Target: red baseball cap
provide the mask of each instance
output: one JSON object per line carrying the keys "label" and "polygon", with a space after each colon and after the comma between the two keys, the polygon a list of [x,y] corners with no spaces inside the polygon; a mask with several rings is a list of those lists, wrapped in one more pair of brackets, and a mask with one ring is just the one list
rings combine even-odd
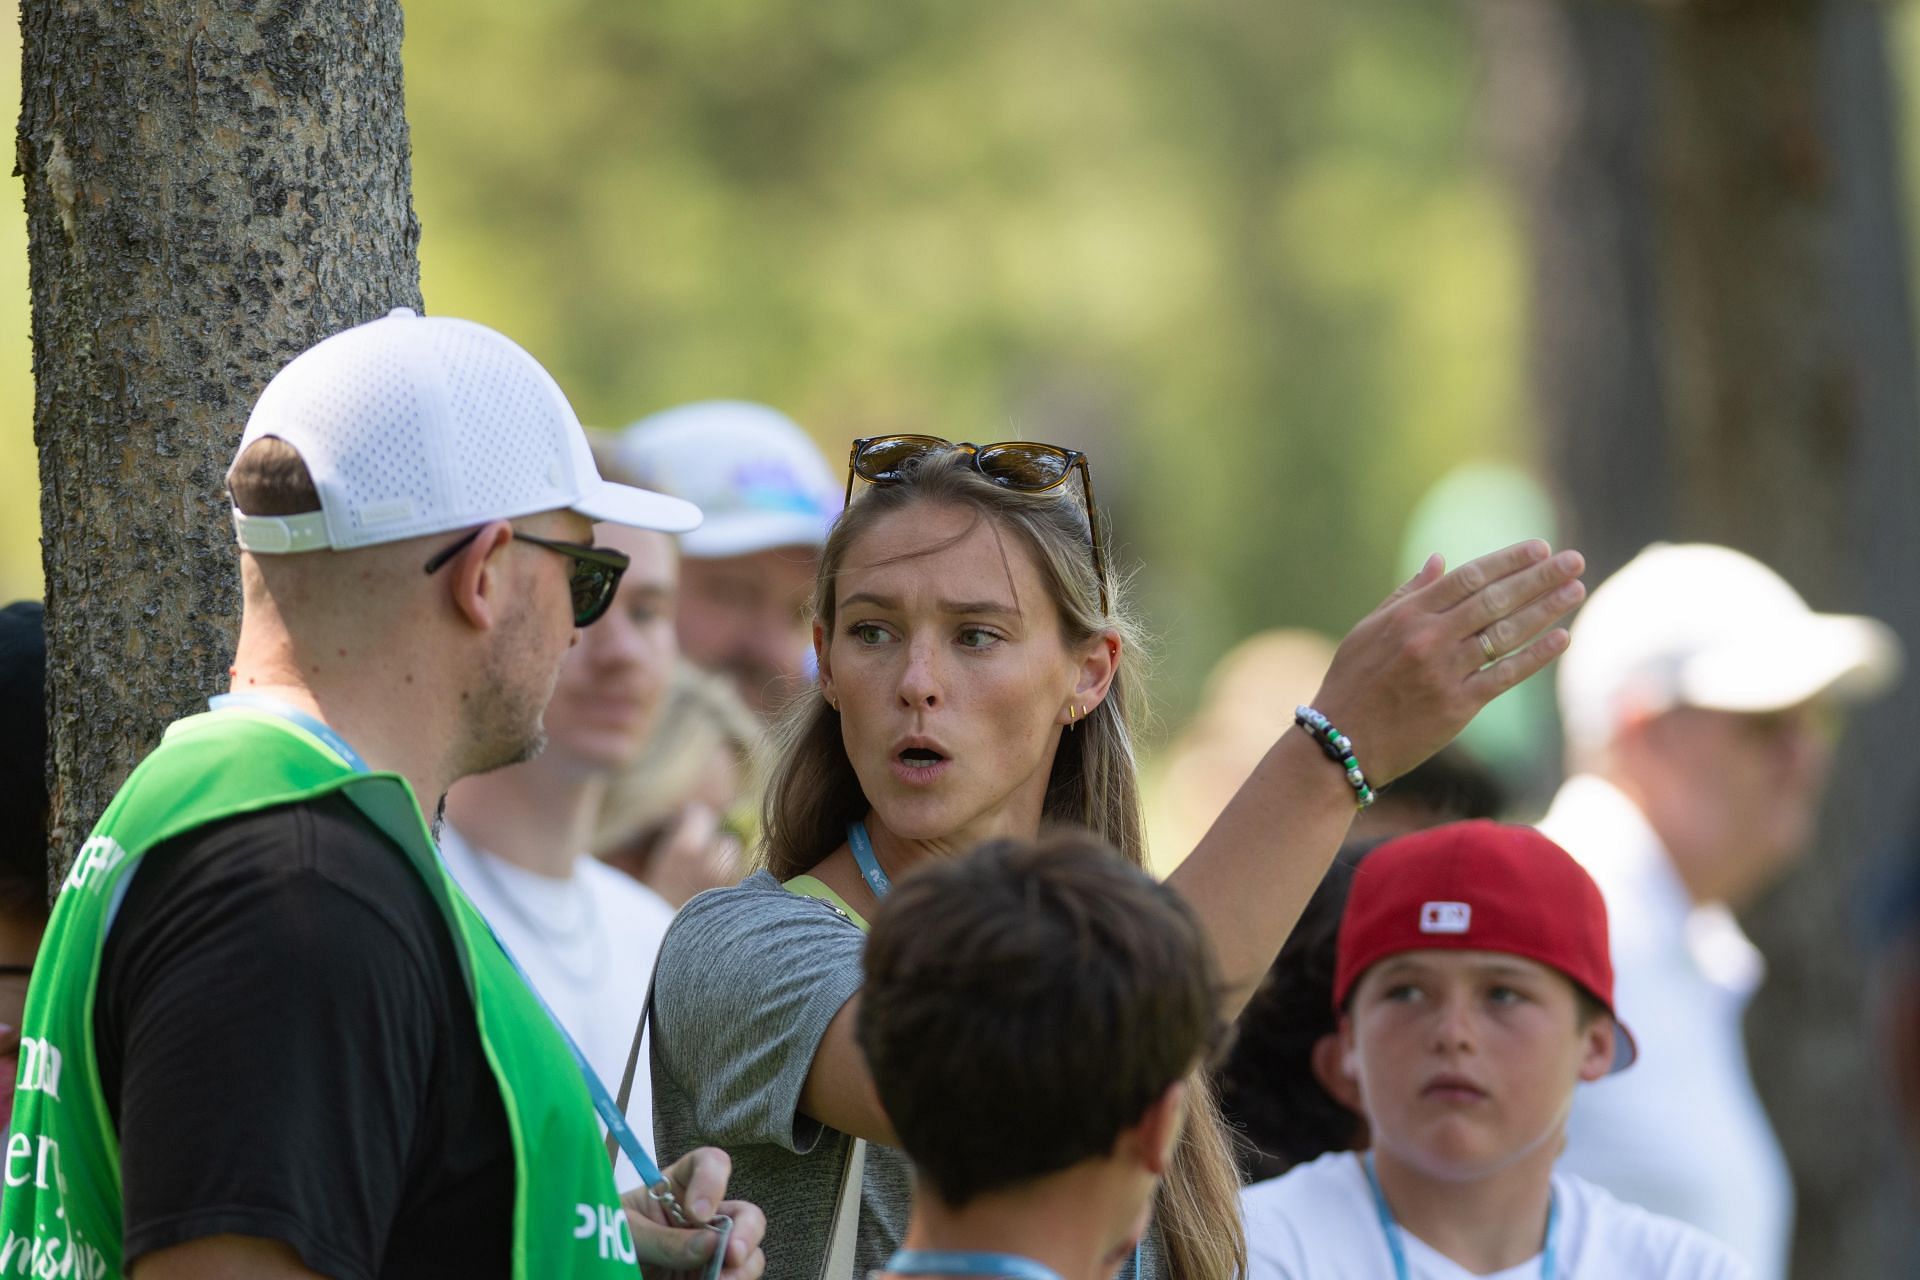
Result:
{"label": "red baseball cap", "polygon": [[1477,820],[1444,825],[1389,840],[1365,856],[1356,873],[1338,933],[1333,999],[1339,1010],[1364,971],[1389,956],[1413,950],[1446,949],[1493,951],[1521,956],[1558,970],[1613,1013],[1618,1030],[1613,1072],[1630,1065],[1638,1054],[1632,1035],[1615,1013],[1606,906],[1597,884],[1566,851],[1532,827]]}

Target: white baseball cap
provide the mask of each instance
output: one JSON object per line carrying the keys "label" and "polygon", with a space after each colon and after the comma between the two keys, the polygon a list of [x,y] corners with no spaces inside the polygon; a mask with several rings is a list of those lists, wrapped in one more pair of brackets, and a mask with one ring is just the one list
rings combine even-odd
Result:
{"label": "white baseball cap", "polygon": [[1783,710],[1823,694],[1846,700],[1861,700],[1883,691],[1897,679],[1903,657],[1899,640],[1885,624],[1864,616],[1815,613],[1781,577],[1755,559],[1721,545],[1655,543],[1595,589],[1573,623],[1569,649],[1561,658],[1557,676],[1561,712],[1569,743],[1579,750],[1598,750],[1611,740],[1622,714],[1632,709],[1653,714],[1680,705],[1748,714]]}
{"label": "white baseball cap", "polygon": [[321,511],[285,517],[232,513],[239,545],[257,555],[356,548],[465,528],[549,510],[569,509],[592,519],[679,534],[700,524],[700,510],[685,500],[605,481],[593,462],[585,433],[567,399],[547,371],[525,350],[491,328],[466,320],[421,316],[401,307],[384,317],[328,337],[287,364],[262,391],[242,435],[240,453],[261,437],[279,437],[299,453],[320,496]]}
{"label": "white baseball cap", "polygon": [[780,547],[821,548],[842,503],[842,490],[818,448],[798,425],[774,409],[750,402],[718,400],[687,404],[643,418],[622,430],[613,451],[613,465],[634,481],[696,503],[706,515],[702,527],[680,540],[684,555],[704,559],[739,556]]}

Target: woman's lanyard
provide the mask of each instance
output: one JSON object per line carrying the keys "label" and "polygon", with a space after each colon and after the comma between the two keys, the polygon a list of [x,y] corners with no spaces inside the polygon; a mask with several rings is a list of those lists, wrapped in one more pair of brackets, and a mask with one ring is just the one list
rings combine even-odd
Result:
{"label": "woman's lanyard", "polygon": [[[1376,1174],[1372,1151],[1367,1151],[1362,1161],[1383,1233],[1391,1255],[1397,1280],[1410,1280],[1410,1270],[1398,1229]],[[1557,1225],[1557,1199],[1550,1196],[1540,1272],[1542,1280],[1553,1280],[1555,1270]]]}
{"label": "woman's lanyard", "polygon": [[885,870],[879,865],[869,836],[863,821],[856,821],[849,826],[848,833],[849,844],[862,877],[877,900],[884,900],[891,890],[891,880]]}
{"label": "woman's lanyard", "polygon": [[946,1251],[903,1249],[894,1253],[884,1268],[885,1272],[906,1276],[961,1276],[998,1277],[1004,1280],[1061,1280],[1056,1272],[1040,1263],[1021,1255],[976,1251]]}
{"label": "woman's lanyard", "polygon": [[[1056,1274],[1041,1265],[1016,1255],[966,1252],[942,1252],[903,1250],[895,1254],[887,1269],[905,1275],[975,1275],[1008,1277],[1012,1280],[1059,1280]],[[872,843],[863,821],[854,821],[848,827],[848,842],[863,879],[878,900],[884,900],[892,888],[890,877],[877,861]],[[1139,1246],[1132,1253],[1130,1276],[1137,1280],[1141,1273]],[[966,1262],[965,1266],[932,1267],[923,1261],[929,1258]],[[898,1264],[904,1259],[921,1270],[907,1270]],[[1005,1264],[1017,1264],[1020,1270],[1009,1269]]]}
{"label": "woman's lanyard", "polygon": [[[643,1145],[572,1037],[485,916],[476,910],[474,914],[484,923],[499,948],[553,1024],[570,1051],[583,1078],[597,1113],[657,1200],[671,1201],[670,1185]],[[357,773],[373,772],[365,761],[336,731],[305,711],[274,698],[257,694],[226,694],[209,699],[212,710],[251,709],[271,714],[290,722],[320,740]],[[670,1216],[680,1212],[678,1204],[665,1203]]]}

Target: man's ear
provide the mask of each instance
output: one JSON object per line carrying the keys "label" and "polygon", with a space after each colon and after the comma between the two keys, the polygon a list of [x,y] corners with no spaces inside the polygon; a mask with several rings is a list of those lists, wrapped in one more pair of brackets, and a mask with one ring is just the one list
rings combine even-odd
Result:
{"label": "man's ear", "polygon": [[1104,700],[1117,673],[1123,645],[1120,635],[1113,631],[1104,631],[1091,638],[1079,664],[1070,701],[1080,708],[1080,717],[1090,712]]}
{"label": "man's ear", "polygon": [[1135,1125],[1122,1132],[1116,1144],[1117,1151],[1137,1159],[1145,1171],[1156,1177],[1164,1177],[1168,1171],[1186,1118],[1189,1088],[1183,1079],[1174,1081],[1145,1110]]}
{"label": "man's ear", "polygon": [[1579,1031],[1583,1041],[1583,1052],[1579,1072],[1579,1080],[1587,1082],[1597,1081],[1607,1076],[1611,1071],[1616,1051],[1617,1024],[1610,1015],[1600,1014]]}
{"label": "man's ear", "polygon": [[1321,1088],[1340,1105],[1357,1114],[1362,1111],[1357,1081],[1350,1068],[1347,1048],[1337,1031],[1318,1037],[1310,1052],[1310,1068]]}
{"label": "man's ear", "polygon": [[512,526],[508,521],[498,520],[485,524],[471,543],[446,566],[447,584],[454,607],[476,630],[488,630],[499,622],[500,597],[499,566],[494,560],[494,554],[512,542]]}

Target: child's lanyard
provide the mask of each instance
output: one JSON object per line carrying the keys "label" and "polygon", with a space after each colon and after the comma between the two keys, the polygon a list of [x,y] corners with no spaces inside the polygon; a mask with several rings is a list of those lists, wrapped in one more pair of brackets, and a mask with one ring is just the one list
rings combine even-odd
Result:
{"label": "child's lanyard", "polygon": [[[864,821],[855,821],[848,827],[848,841],[861,875],[877,900],[883,900],[891,890],[891,879],[877,861]],[[1057,1276],[1047,1269],[1015,1255],[958,1253],[944,1253],[936,1256],[950,1260],[958,1258],[1012,1260],[1034,1270],[973,1270],[949,1268],[915,1272],[903,1271],[891,1262],[888,1269],[904,1274],[990,1275],[1010,1277],[1014,1280],[1058,1280]],[[1135,1280],[1140,1276],[1140,1245],[1132,1253],[1130,1277]],[[902,1251],[895,1254],[895,1261],[920,1255],[925,1251]]]}
{"label": "child's lanyard", "polygon": [[944,1251],[903,1249],[894,1253],[883,1269],[887,1273],[909,1276],[963,1276],[998,1277],[1004,1280],[1061,1280],[1055,1271],[1027,1257],[1012,1254],[976,1251]]}
{"label": "child's lanyard", "polygon": [[[515,957],[482,913],[475,912],[570,1049],[597,1112],[654,1196],[663,1200],[670,1196],[670,1186],[566,1028],[555,1015]],[[256,694],[227,694],[210,698],[209,705],[215,711],[231,708],[253,708],[289,721],[324,743],[356,773],[373,772],[363,758],[334,730],[305,711],[274,698]],[[680,1212],[677,1203],[666,1205],[670,1215]]]}
{"label": "child's lanyard", "polygon": [[[1398,1230],[1376,1174],[1372,1151],[1367,1151],[1362,1161],[1382,1229],[1394,1264],[1396,1280],[1410,1280],[1410,1270]],[[1555,1270],[1557,1223],[1557,1198],[1550,1196],[1540,1272],[1542,1280],[1553,1280]]]}

